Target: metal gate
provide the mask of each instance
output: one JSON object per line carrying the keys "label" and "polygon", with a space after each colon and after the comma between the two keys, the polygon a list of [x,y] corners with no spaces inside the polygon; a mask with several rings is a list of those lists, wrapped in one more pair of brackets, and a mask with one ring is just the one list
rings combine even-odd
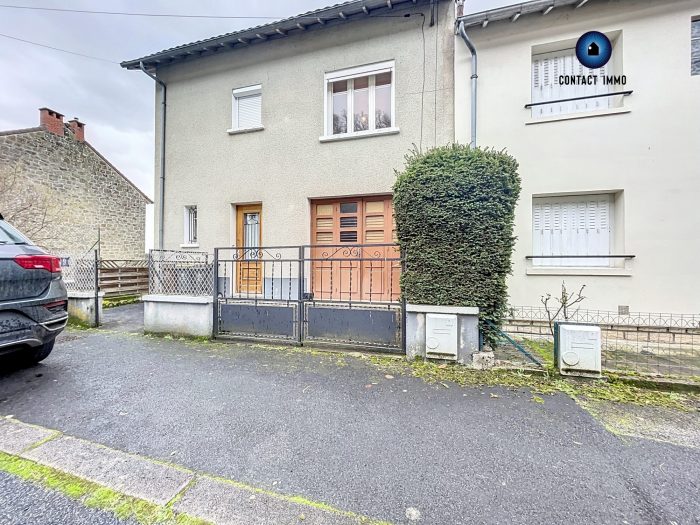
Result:
{"label": "metal gate", "polygon": [[[236,247],[216,248],[214,255],[216,274],[214,285],[214,336],[219,338],[256,339],[304,344],[312,343],[354,346],[402,352],[404,311],[400,296],[399,280],[403,264],[396,244],[339,244],[242,248]],[[254,273],[259,286],[251,288],[242,276],[250,277]]]}

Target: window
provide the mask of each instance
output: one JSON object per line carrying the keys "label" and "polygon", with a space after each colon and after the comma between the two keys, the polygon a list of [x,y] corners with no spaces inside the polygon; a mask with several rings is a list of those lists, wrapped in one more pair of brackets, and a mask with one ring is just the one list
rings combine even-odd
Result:
{"label": "window", "polygon": [[700,75],[700,17],[691,22],[691,75]]}
{"label": "window", "polygon": [[197,245],[197,206],[185,206],[184,223],[184,245]]}
{"label": "window", "polygon": [[[613,234],[614,198],[612,194],[585,195],[533,198],[532,220],[533,224],[533,266],[557,266],[578,267],[583,266],[602,267],[611,266],[609,257],[586,257],[566,258],[567,255],[587,256],[612,255],[611,248],[614,242]],[[542,258],[536,256],[548,256]]]}
{"label": "window", "polygon": [[[612,57],[606,65],[598,69],[588,69],[577,60],[573,42],[564,49],[543,51],[533,50],[531,71],[532,103],[536,104],[531,109],[533,119],[554,117],[558,115],[593,111],[621,106],[622,96],[598,96],[625,89],[610,83],[605,83],[604,78],[608,76],[619,75],[620,64],[615,64],[616,54],[616,39],[611,38],[613,49]],[[562,75],[567,77],[576,76],[595,77],[595,84],[562,84],[558,81]],[[540,104],[543,102],[564,100],[578,97],[577,100]],[[551,48],[553,45],[540,47]]]}
{"label": "window", "polygon": [[394,61],[388,62],[325,74],[326,90],[326,110],[325,137],[359,136],[387,132],[396,132],[394,109]]}
{"label": "window", "polygon": [[243,131],[258,130],[263,128],[262,121],[262,92],[261,85],[256,85],[233,90],[233,111],[232,132]]}

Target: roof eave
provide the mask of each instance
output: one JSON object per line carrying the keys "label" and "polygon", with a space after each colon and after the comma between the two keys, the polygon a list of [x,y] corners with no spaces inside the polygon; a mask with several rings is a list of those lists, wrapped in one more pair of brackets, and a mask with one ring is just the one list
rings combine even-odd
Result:
{"label": "roof eave", "polygon": [[189,59],[213,55],[221,51],[236,49],[267,41],[274,41],[315,29],[328,28],[354,21],[371,18],[375,15],[398,11],[419,4],[426,4],[430,0],[356,0],[310,12],[290,18],[196,42],[175,47],[136,59],[121,62],[121,67],[132,70],[139,69],[141,64],[150,69]]}
{"label": "roof eave", "polygon": [[457,23],[463,22],[466,27],[481,26],[485,28],[489,23],[506,21],[515,22],[523,16],[539,14],[545,16],[549,14],[556,9],[562,8],[577,9],[589,4],[589,0],[530,0],[532,1],[522,3],[461,16],[457,18]]}

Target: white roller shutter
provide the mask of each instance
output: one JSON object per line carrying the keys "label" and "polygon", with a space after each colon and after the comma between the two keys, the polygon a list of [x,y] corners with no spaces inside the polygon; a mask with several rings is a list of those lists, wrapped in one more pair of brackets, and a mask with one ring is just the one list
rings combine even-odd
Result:
{"label": "white roller shutter", "polygon": [[[574,49],[568,49],[554,52],[532,55],[532,103],[596,95],[610,92],[610,86],[603,85],[602,78],[612,70],[612,61],[598,69],[586,69],[576,58]],[[589,111],[611,107],[611,97],[601,97],[590,99],[541,105],[532,107],[532,118],[545,118],[563,114]],[[560,75],[593,75],[599,77],[596,85],[562,85],[558,82]]]}
{"label": "white roller shutter", "polygon": [[[573,196],[533,199],[533,255],[611,255],[612,233],[612,201],[609,193],[599,195]],[[558,257],[554,258],[533,259],[533,265],[542,266],[610,266],[610,259],[602,257],[598,258],[576,258]]]}
{"label": "white roller shutter", "polygon": [[246,129],[260,127],[262,126],[261,109],[262,94],[258,93],[256,94],[236,97],[237,113],[237,129]]}

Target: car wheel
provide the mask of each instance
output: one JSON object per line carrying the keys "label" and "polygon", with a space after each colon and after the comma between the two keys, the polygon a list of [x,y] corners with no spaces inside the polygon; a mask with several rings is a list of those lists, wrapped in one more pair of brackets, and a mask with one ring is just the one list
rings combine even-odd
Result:
{"label": "car wheel", "polygon": [[46,358],[52,352],[55,343],[55,339],[45,343],[41,346],[33,348],[23,353],[21,360],[26,366],[32,365],[38,363]]}

